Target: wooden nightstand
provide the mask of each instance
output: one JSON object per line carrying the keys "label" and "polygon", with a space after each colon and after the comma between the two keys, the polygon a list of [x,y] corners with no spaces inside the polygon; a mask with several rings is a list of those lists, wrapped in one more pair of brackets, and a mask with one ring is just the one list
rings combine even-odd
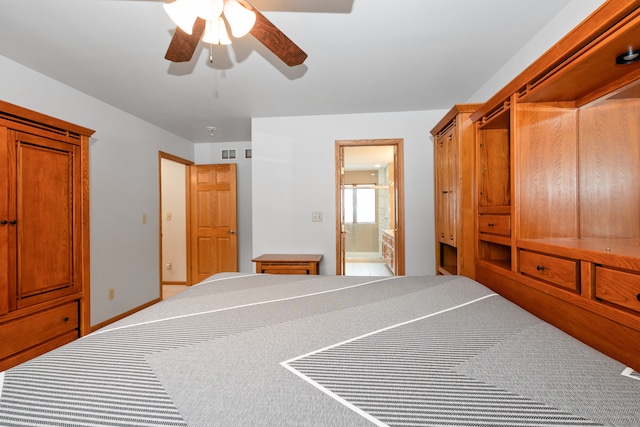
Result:
{"label": "wooden nightstand", "polygon": [[302,274],[319,275],[319,263],[324,255],[318,254],[264,254],[252,260],[256,265],[256,273],[279,274]]}

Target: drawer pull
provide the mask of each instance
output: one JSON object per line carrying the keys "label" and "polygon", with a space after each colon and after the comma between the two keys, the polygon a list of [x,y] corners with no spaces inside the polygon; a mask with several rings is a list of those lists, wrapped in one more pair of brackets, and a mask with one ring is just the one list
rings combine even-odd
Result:
{"label": "drawer pull", "polygon": [[540,265],[537,265],[536,268],[536,270],[540,271],[544,271],[545,267]]}
{"label": "drawer pull", "polygon": [[496,224],[493,223],[488,223],[488,227],[492,227]]}
{"label": "drawer pull", "polygon": [[68,316],[64,316],[62,320],[65,322],[69,321],[69,317]]}
{"label": "drawer pull", "polygon": [[636,296],[637,300],[640,301],[640,294],[639,292]]}

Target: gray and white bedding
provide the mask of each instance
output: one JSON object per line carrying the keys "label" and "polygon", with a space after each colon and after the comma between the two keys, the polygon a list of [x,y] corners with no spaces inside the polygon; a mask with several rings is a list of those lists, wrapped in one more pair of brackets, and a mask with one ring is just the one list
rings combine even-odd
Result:
{"label": "gray and white bedding", "polygon": [[183,292],[65,346],[0,374],[0,426],[335,426],[555,426],[640,425],[640,375],[552,327],[474,281],[460,276],[367,278],[363,277],[254,275],[228,273],[215,275]]}

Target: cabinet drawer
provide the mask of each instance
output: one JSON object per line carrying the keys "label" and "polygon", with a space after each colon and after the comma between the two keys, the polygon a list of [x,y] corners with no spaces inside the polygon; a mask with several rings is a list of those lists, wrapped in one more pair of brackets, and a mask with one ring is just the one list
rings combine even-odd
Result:
{"label": "cabinet drawer", "polygon": [[480,214],[479,217],[479,222],[478,224],[480,233],[499,234],[499,235],[510,236],[511,230],[510,215],[488,214]]}
{"label": "cabinet drawer", "polygon": [[3,344],[0,348],[0,359],[22,351],[73,330],[79,328],[78,311],[78,302],[72,302],[60,306],[54,307],[45,311],[26,316],[0,325],[0,340]]}
{"label": "cabinet drawer", "polygon": [[578,261],[532,252],[524,250],[520,250],[520,273],[554,284],[572,291],[579,292]]}
{"label": "cabinet drawer", "polygon": [[602,267],[596,267],[596,298],[627,308],[640,312],[640,275]]}

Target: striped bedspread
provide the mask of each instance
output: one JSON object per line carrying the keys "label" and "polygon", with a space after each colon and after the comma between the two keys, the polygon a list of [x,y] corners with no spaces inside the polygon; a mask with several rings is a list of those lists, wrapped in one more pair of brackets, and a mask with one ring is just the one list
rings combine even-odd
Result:
{"label": "striped bedspread", "polygon": [[640,375],[557,330],[470,279],[456,276],[363,278],[358,277],[260,275],[218,274],[179,294],[76,341],[0,374],[0,425],[5,426],[359,426],[559,426],[640,426]]}

